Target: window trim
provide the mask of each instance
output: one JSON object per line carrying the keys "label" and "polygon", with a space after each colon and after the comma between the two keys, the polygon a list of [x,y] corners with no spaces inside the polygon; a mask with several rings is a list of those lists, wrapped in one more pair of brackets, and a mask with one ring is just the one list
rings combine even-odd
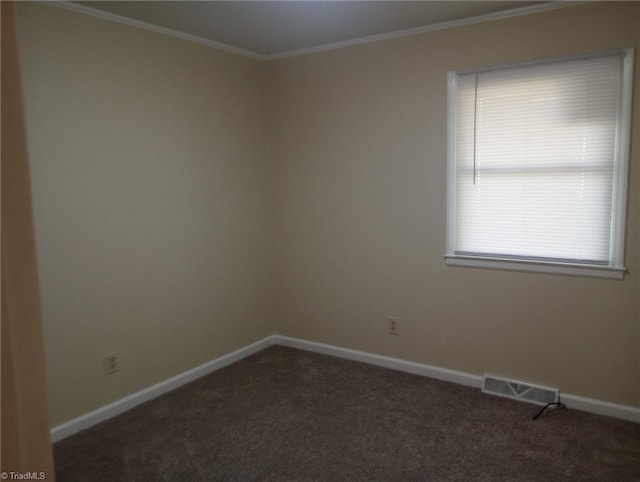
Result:
{"label": "window trim", "polygon": [[[446,265],[504,270],[558,274],[616,279],[623,279],[627,270],[624,266],[624,255],[627,201],[629,153],[631,124],[631,109],[634,51],[633,47],[614,51],[513,64],[466,70],[448,72],[447,119],[447,174],[446,253],[444,257]],[[621,100],[621,105],[616,133],[614,160],[614,181],[612,199],[612,214],[609,265],[602,266],[598,265],[524,259],[514,259],[476,255],[463,255],[455,253],[456,147],[456,115],[457,79],[458,75],[507,69],[517,67],[607,56],[615,53],[623,56]]]}

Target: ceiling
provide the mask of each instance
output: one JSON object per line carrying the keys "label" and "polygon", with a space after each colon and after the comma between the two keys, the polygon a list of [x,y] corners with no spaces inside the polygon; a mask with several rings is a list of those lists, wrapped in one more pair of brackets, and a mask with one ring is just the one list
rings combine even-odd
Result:
{"label": "ceiling", "polygon": [[327,48],[338,42],[353,42],[371,40],[372,36],[403,34],[408,30],[436,28],[458,23],[479,16],[494,15],[511,10],[551,6],[550,2],[511,1],[342,1],[91,1],[67,3],[68,7],[94,14],[105,13],[114,20],[132,19],[134,24],[141,22],[213,43],[262,58],[271,58],[309,49]]}

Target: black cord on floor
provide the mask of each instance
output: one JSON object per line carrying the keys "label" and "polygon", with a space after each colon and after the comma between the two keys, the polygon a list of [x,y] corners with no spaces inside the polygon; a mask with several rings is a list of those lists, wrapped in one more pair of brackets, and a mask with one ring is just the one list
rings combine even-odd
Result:
{"label": "black cord on floor", "polygon": [[559,402],[551,402],[544,406],[531,420],[535,420],[539,417],[544,413],[546,409],[552,406],[556,406],[559,408],[566,408],[566,407],[563,403]]}

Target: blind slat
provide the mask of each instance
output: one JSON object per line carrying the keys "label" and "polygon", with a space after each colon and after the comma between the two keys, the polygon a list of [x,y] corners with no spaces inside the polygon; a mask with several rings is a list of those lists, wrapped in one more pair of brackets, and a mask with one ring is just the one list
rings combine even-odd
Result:
{"label": "blind slat", "polygon": [[458,75],[456,95],[455,196],[455,252],[461,254],[471,253],[507,257],[556,260],[608,264],[610,252],[615,155],[619,113],[622,60],[617,54],[603,57],[564,61]]}

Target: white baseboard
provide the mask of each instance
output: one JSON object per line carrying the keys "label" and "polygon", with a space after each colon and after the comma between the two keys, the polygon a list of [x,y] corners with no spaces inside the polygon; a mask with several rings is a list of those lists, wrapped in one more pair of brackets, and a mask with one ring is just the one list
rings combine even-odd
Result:
{"label": "white baseboard", "polygon": [[583,411],[630,421],[640,423],[640,408],[612,403],[600,400],[569,394],[564,394],[560,392],[560,399],[567,407]]}
{"label": "white baseboard", "polygon": [[[482,376],[408,361],[350,349],[273,334],[272,339],[275,344],[326,354],[388,368],[478,388],[482,387]],[[640,423],[640,408],[632,407],[575,395],[567,394],[560,392],[560,399],[567,407],[596,414],[603,415],[630,421]]]}
{"label": "white baseboard", "polygon": [[52,442],[56,442],[126,411],[134,407],[226,366],[264,349],[273,344],[272,335],[201,365],[111,403],[66,422],[51,428],[51,436]]}
{"label": "white baseboard", "polygon": [[[156,397],[266,348],[272,345],[281,345],[357,361],[369,364],[478,388],[482,386],[482,376],[448,369],[336,346],[274,334],[270,336],[154,385],[93,411],[52,428],[51,435],[52,441],[56,442],[119,414]],[[567,407],[588,412],[640,423],[640,408],[616,404],[609,402],[569,394],[561,393],[559,398]]]}
{"label": "white baseboard", "polygon": [[482,384],[482,377],[477,375],[428,365],[351,349],[278,335],[272,337],[275,344],[306,350],[362,362],[369,364],[392,369],[473,387],[480,388]]}

